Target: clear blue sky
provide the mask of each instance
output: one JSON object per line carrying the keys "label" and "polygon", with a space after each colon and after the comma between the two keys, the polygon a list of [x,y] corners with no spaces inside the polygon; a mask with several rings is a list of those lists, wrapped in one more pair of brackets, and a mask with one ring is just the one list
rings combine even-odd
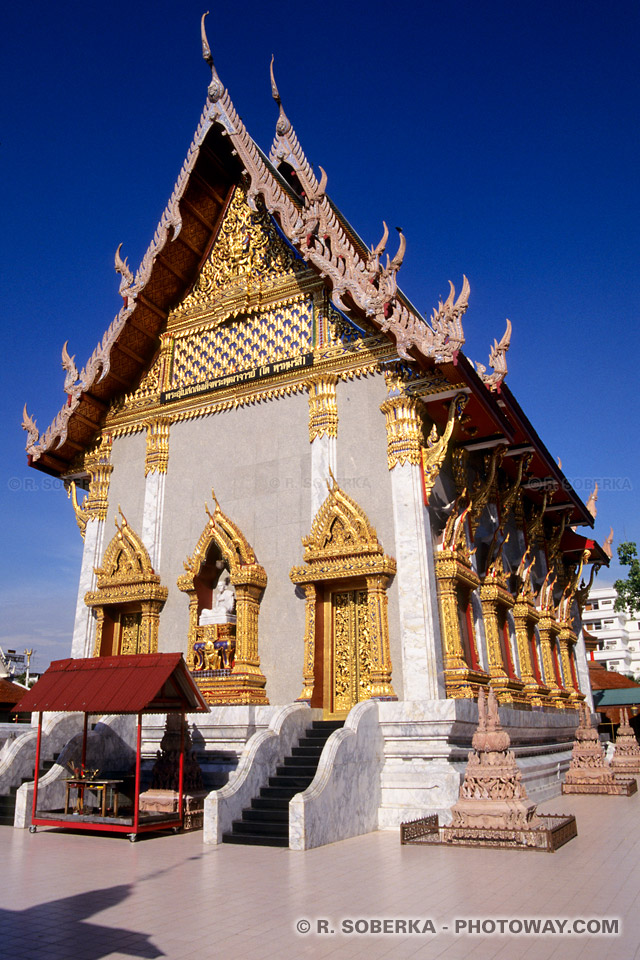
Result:
{"label": "clear blue sky", "polygon": [[[639,5],[629,0],[467,2],[263,4],[251,1],[212,8],[207,27],[218,71],[255,140],[268,152],[278,114],[270,96],[268,65],[273,52],[282,100],[310,160],[328,171],[330,195],[368,243],[378,242],[382,219],[405,230],[409,246],[399,282],[412,301],[426,312],[466,273],[471,283],[471,304],[465,319],[467,355],[483,362],[509,316],[513,324],[508,383],[552,452],[585,500],[596,477],[601,480],[596,534],[602,542],[613,524],[616,539],[640,540],[638,445],[638,309]],[[0,156],[3,195],[1,332],[4,358],[0,490],[4,547],[0,560],[1,646],[36,647],[36,668],[69,652],[82,544],[65,491],[26,465],[21,418],[24,401],[43,431],[64,401],[60,351],[66,338],[81,367],[120,307],[112,258],[119,242],[135,269],[153,234],[191,140],[206,96],[208,70],[200,56],[199,22],[204,2],[161,0],[126,3],[25,3],[5,7],[0,52],[3,91]]]}

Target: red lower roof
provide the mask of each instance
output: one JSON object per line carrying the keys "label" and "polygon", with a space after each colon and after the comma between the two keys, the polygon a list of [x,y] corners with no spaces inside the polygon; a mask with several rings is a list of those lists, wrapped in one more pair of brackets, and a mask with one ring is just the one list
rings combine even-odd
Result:
{"label": "red lower roof", "polygon": [[15,704],[20,700],[25,692],[25,688],[4,678],[0,678],[0,703],[4,705]]}
{"label": "red lower roof", "polygon": [[617,672],[605,668],[597,661],[588,661],[589,673],[592,691],[611,689],[620,689],[640,686],[636,681]]}
{"label": "red lower roof", "polygon": [[155,712],[207,712],[208,708],[179,653],[116,656],[99,658],[55,660],[34,686],[13,709],[17,712],[83,712],[95,714]]}

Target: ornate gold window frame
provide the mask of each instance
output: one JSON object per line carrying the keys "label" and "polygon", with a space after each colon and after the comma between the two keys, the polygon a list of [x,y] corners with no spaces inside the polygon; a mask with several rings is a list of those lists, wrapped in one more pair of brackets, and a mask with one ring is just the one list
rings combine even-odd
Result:
{"label": "ornate gold window frame", "polygon": [[[123,513],[119,510],[122,522],[115,521],[117,532],[108,545],[100,568],[96,570],[98,590],[85,594],[85,603],[96,611],[96,632],[94,656],[100,656],[105,626],[105,607],[125,613],[133,608],[140,617],[134,648],[122,650],[123,653],[153,653],[157,651],[158,641],[159,615],[168,595],[168,589],[160,585],[160,578],[154,571],[147,551],[142,541],[129,525]],[[121,649],[121,638],[116,637],[116,646]]]}
{"label": "ornate gold window frame", "polygon": [[254,551],[240,530],[222,511],[212,491],[215,507],[213,515],[204,505],[209,519],[192,554],[184,563],[186,572],[177,581],[178,588],[189,595],[189,618],[187,663],[192,670],[195,662],[194,648],[198,635],[198,599],[195,582],[213,545],[217,547],[223,560],[227,564],[236,595],[236,615],[235,662],[227,675],[199,678],[196,671],[194,675],[206,701],[211,704],[269,704],[265,691],[266,679],[260,668],[258,649],[258,625],[260,601],[267,583],[267,576],[263,567],[258,564]]}
{"label": "ornate gold window frame", "polygon": [[386,589],[396,571],[395,559],[385,554],[376,532],[362,508],[340,488],[333,477],[328,484],[328,495],[314,519],[309,536],[303,539],[305,566],[294,566],[289,574],[293,583],[302,587],[306,595],[304,648],[303,689],[297,700],[311,702],[314,695],[316,655],[316,610],[318,598],[324,586],[335,583],[341,589],[349,589],[348,584],[365,584],[367,597],[367,610],[371,658],[371,699],[397,699],[391,683],[392,666],[390,654]]}

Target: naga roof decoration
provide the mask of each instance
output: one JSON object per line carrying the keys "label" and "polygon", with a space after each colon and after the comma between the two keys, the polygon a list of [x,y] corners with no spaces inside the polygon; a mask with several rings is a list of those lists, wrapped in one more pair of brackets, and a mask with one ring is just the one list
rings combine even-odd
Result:
{"label": "naga roof decoration", "polygon": [[511,322],[507,318],[505,333],[499,342],[495,339],[489,355],[489,364],[493,370],[493,374],[487,374],[485,365],[476,362],[475,366],[478,373],[485,384],[494,390],[503,382],[507,375],[508,371],[506,360],[506,354],[509,350],[512,330]]}
{"label": "naga roof decoration", "polygon": [[[353,323],[370,326],[389,336],[399,357],[423,371],[437,366],[459,392],[461,379],[486,421],[487,431],[500,434],[506,443],[532,443],[536,452],[538,476],[551,476],[579,522],[592,524],[593,518],[559,471],[504,382],[512,324],[490,350],[491,375],[481,366],[477,372],[461,351],[465,341],[462,318],[468,307],[470,288],[465,276],[458,297],[452,283],[447,300],[439,302],[427,321],[397,288],[397,276],[407,247],[401,230],[396,255],[384,257],[390,232],[384,222],[381,241],[368,248],[327,196],[327,176],[323,169],[318,181],[284,110],[271,63],[271,89],[279,111],[273,144],[268,158],[251,138],[216,70],[205,29],[205,13],[201,22],[202,54],[211,71],[206,104],[170,199],[135,276],[118,246],[114,259],[123,305],[80,373],[65,346],[63,350],[67,402],[42,435],[24,407],[23,426],[28,435],[26,447],[30,463],[44,471],[64,476],[74,458],[93,441],[112,402],[139,389],[159,352],[160,338],[169,315],[189,294],[198,299],[198,278],[218,237],[235,189],[241,186],[251,211],[270,216],[296,253],[328,286],[332,303]],[[435,419],[443,419],[443,412],[431,409]]]}

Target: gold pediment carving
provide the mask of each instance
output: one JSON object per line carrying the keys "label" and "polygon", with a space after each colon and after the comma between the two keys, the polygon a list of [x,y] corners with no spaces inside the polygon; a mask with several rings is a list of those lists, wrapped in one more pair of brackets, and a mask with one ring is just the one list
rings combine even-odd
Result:
{"label": "gold pediment carving", "polygon": [[334,477],[328,483],[328,495],[314,519],[309,536],[302,539],[305,567],[295,567],[289,572],[293,583],[303,583],[347,577],[378,575],[393,576],[397,570],[395,560],[385,554],[376,532],[363,509],[339,487]]}
{"label": "gold pediment carving", "polygon": [[228,564],[232,583],[252,583],[263,588],[266,586],[266,573],[258,563],[253,549],[237,525],[223,513],[212,490],[215,506],[213,515],[205,503],[205,510],[208,516],[208,521],[203,530],[194,551],[184,563],[185,572],[178,580],[179,589],[186,592],[194,589],[194,580],[199,574],[211,547],[215,544],[218,548],[223,559]]}
{"label": "gold pediment carving", "polygon": [[304,263],[296,257],[292,249],[279,234],[272,219],[264,209],[253,210],[249,207],[244,189],[238,185],[223,220],[216,242],[191,291],[173,312],[172,316],[182,316],[209,304],[213,305],[218,298],[232,294],[235,288],[245,291],[248,285],[257,287],[274,279],[294,278],[306,269]]}
{"label": "gold pediment carving", "polygon": [[160,578],[154,571],[148,552],[141,539],[129,525],[124,515],[120,510],[121,523],[116,519],[117,532],[108,545],[100,568],[96,568],[98,591],[117,585],[144,583],[160,583]]}

